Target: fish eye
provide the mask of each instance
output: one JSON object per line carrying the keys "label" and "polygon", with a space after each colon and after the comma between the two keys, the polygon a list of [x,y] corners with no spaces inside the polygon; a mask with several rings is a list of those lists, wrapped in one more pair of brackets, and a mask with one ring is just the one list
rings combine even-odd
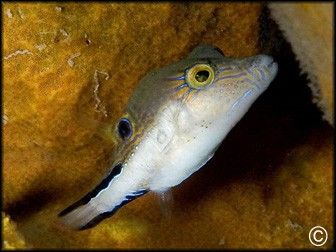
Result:
{"label": "fish eye", "polygon": [[197,64],[188,70],[186,74],[186,80],[189,86],[196,89],[201,89],[209,85],[213,82],[215,75],[213,68],[210,65],[206,64]]}
{"label": "fish eye", "polygon": [[130,122],[127,118],[121,118],[118,123],[117,127],[117,131],[120,137],[124,140],[129,138],[132,134],[132,126]]}

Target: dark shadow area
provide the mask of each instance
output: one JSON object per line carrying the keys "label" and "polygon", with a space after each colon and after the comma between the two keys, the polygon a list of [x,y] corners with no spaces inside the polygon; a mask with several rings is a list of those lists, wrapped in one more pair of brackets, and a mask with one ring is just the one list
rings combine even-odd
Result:
{"label": "dark shadow area", "polygon": [[250,181],[265,188],[263,193],[266,201],[273,196],[272,188],[269,182],[277,173],[285,156],[296,146],[304,142],[312,132],[316,132],[323,137],[331,137],[331,126],[321,119],[323,115],[312,102],[312,93],[307,84],[307,76],[300,74],[301,70],[289,43],[285,40],[274,21],[269,18],[269,10],[265,9],[260,21],[261,26],[260,41],[262,52],[273,56],[279,65],[278,75],[265,93],[259,97],[248,112],[226,137],[212,159],[202,168],[183,183],[181,193],[176,192],[180,189],[174,188],[175,193],[174,198],[177,207],[192,209],[191,205],[195,204],[217,188],[221,188],[232,182],[236,183]]}
{"label": "dark shadow area", "polygon": [[33,190],[29,192],[21,199],[23,200],[18,201],[4,209],[3,210],[10,215],[14,222],[15,221],[16,221],[24,219],[41,210],[50,202],[51,195],[53,195],[53,193],[45,191],[37,190]]}

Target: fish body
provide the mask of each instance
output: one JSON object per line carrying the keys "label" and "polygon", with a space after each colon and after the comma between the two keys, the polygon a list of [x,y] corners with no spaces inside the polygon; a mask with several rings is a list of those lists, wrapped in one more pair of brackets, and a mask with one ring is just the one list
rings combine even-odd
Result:
{"label": "fish body", "polygon": [[65,223],[76,229],[85,229],[95,225],[105,218],[112,215],[122,206],[149,191],[164,192],[170,188],[179,184],[203,166],[214,154],[220,144],[233,127],[243,116],[254,102],[266,89],[277,73],[277,65],[270,56],[261,55],[240,59],[227,58],[215,47],[208,45],[199,45],[185,59],[160,69],[148,73],[139,83],[129,100],[124,114],[115,127],[118,142],[113,155],[115,161],[110,172],[96,188],[81,199],[60,213],[61,217]]}

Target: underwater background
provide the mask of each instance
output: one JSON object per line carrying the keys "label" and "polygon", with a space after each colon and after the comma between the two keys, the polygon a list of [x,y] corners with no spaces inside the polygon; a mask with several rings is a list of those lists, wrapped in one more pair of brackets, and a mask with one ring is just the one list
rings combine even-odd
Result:
{"label": "underwater background", "polygon": [[[316,71],[314,76],[330,76],[333,72],[320,71],[320,67],[304,68],[308,73],[302,73],[302,60],[293,53],[290,37],[285,37],[265,5],[258,3],[86,3],[2,3],[3,77],[3,184],[3,248],[246,248],[315,248],[308,240],[309,229],[318,225],[325,227],[330,238],[322,248],[331,248],[333,239],[333,128],[328,121],[333,123],[333,106],[332,83],[328,80],[313,79],[318,85],[311,89],[311,72]],[[219,47],[228,57],[241,57],[264,53],[273,55],[279,64],[279,74],[268,89],[255,103],[250,110],[225,139],[213,158],[203,168],[172,190],[173,197],[171,218],[167,219],[163,215],[156,195],[150,193],[132,202],[94,228],[80,232],[70,230],[59,222],[57,214],[101,181],[111,163],[110,154],[114,147],[113,132],[104,132],[105,125],[115,125],[138,81],[150,70],[167,65],[184,57],[201,42]],[[323,18],[318,33],[330,30]],[[300,11],[313,12],[315,7],[302,4]],[[324,107],[316,106],[316,99],[324,100]],[[332,49],[323,45],[323,50],[330,54]],[[315,47],[305,54],[320,52]],[[305,25],[303,30],[313,26]],[[278,8],[273,4],[271,10]]]}

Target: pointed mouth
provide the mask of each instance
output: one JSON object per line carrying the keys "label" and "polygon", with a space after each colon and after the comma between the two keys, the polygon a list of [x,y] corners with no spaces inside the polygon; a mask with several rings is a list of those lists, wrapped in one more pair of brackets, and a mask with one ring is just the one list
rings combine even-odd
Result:
{"label": "pointed mouth", "polygon": [[274,61],[274,59],[270,57],[270,61],[266,64],[267,69],[271,72],[273,76],[272,75],[271,81],[273,80],[277,72],[278,68],[278,63]]}
{"label": "pointed mouth", "polygon": [[260,55],[257,59],[256,61],[254,70],[250,70],[248,71],[254,78],[254,82],[256,86],[257,86],[259,90],[264,91],[269,85],[272,82],[276,75],[278,70],[278,65],[274,60],[272,57],[265,55]]}
{"label": "pointed mouth", "polygon": [[261,66],[267,70],[265,71],[269,71],[269,77],[271,80],[272,81],[276,74],[278,69],[278,65],[275,61],[273,57],[265,55],[261,55],[260,57],[261,59],[261,63],[260,61]]}

